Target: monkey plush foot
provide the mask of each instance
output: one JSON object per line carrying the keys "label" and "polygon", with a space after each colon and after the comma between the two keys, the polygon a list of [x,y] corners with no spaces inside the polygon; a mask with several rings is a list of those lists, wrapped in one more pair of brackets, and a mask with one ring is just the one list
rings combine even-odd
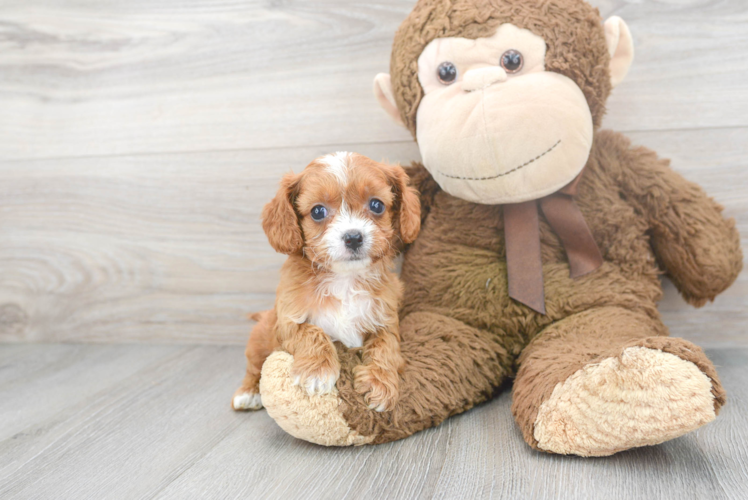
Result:
{"label": "monkey plush foot", "polygon": [[539,449],[561,454],[573,454],[585,456],[606,456],[625,449],[647,445],[654,445],[685,434],[715,419],[715,397],[712,391],[712,380],[695,364],[673,354],[641,346],[625,348],[621,354],[584,367],[556,386],[551,395],[540,407],[534,425],[534,435]]}
{"label": "monkey plush foot", "polygon": [[303,387],[295,384],[291,373],[294,357],[286,352],[275,352],[268,357],[263,366],[260,386],[264,405],[268,413],[284,431],[299,439],[326,446],[345,446],[369,444],[375,436],[363,436],[349,427],[340,410],[340,400],[337,389],[333,388],[330,392],[320,395],[309,395]]}
{"label": "monkey plush foot", "polygon": [[355,380],[355,373],[361,373],[362,360],[357,349],[349,350],[337,342],[337,355],[340,362],[340,377],[330,393],[310,396],[304,388],[295,384],[291,373],[295,358],[286,352],[273,352],[263,364],[260,382],[263,403],[269,415],[288,433],[302,440],[329,446],[342,446],[385,443],[405,438],[424,429],[440,424],[444,419],[461,412],[486,399],[494,388],[501,385],[505,371],[500,359],[510,363],[509,357],[493,335],[448,317],[429,312],[410,313],[400,321],[402,357],[407,361],[398,381],[399,398],[390,410],[381,412],[371,408],[365,394],[369,389]]}

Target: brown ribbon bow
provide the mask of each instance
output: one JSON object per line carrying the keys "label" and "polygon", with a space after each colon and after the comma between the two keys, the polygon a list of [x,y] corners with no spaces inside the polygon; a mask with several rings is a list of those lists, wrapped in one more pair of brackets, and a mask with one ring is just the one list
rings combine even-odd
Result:
{"label": "brown ribbon bow", "polygon": [[505,205],[503,209],[509,296],[542,314],[546,315],[539,226],[538,202],[548,223],[560,239],[566,253],[570,268],[570,278],[576,278],[592,272],[601,266],[603,261],[600,251],[581,212],[573,200],[582,174],[580,173],[572,182],[557,192],[543,198],[520,203]]}

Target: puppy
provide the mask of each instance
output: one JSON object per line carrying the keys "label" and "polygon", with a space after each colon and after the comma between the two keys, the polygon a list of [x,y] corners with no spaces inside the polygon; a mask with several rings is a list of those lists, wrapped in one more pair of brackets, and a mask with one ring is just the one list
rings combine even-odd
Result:
{"label": "puppy", "polygon": [[379,163],[358,154],[336,153],[313,160],[300,174],[286,174],[275,198],[265,206],[262,214],[263,228],[274,250],[289,255],[282,268],[274,309],[254,316],[258,321],[251,333],[246,349],[248,364],[244,381],[233,397],[232,406],[235,410],[262,409],[259,384],[262,365],[269,354],[279,348],[295,356],[291,375],[295,384],[303,386],[310,395],[331,392],[339,376],[340,365],[333,342],[339,341],[349,348],[363,348],[363,363],[354,369],[354,386],[364,397],[369,407],[378,411],[391,410],[398,399],[399,372],[404,364],[400,351],[398,309],[402,293],[401,282],[393,270],[393,259],[402,244],[414,241],[420,229],[420,205],[417,192],[408,185],[407,175],[401,167]]}

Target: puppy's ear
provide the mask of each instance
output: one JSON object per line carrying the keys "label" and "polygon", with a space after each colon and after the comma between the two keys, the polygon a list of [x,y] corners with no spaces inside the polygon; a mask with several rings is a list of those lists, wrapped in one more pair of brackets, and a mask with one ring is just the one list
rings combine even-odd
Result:
{"label": "puppy's ear", "polygon": [[389,166],[389,176],[397,199],[399,203],[399,229],[402,241],[407,244],[412,243],[416,238],[420,230],[421,219],[420,210],[420,200],[418,192],[412,187],[408,185],[409,178],[406,172],[399,165]]}
{"label": "puppy's ear", "polygon": [[297,215],[293,205],[294,199],[298,192],[300,176],[289,172],[282,178],[279,189],[274,199],[265,205],[262,214],[262,227],[271,245],[277,252],[289,255],[300,253],[303,246],[303,238]]}

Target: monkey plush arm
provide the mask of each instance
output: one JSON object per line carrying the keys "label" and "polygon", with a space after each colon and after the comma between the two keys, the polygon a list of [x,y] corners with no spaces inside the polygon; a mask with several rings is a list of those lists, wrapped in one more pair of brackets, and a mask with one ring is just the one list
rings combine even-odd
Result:
{"label": "monkey plush arm", "polygon": [[724,219],[722,213],[723,207],[707,196],[701,187],[683,178],[669,167],[669,160],[659,159],[653,151],[643,147],[631,148],[629,140],[618,134],[607,133],[602,139],[616,143],[618,154],[612,163],[617,163],[617,175],[622,192],[647,219],[650,227],[652,247],[660,265],[671,279],[687,302],[698,307],[713,299],[732,284],[741,270],[743,261],[739,235],[735,227],[735,219]]}

